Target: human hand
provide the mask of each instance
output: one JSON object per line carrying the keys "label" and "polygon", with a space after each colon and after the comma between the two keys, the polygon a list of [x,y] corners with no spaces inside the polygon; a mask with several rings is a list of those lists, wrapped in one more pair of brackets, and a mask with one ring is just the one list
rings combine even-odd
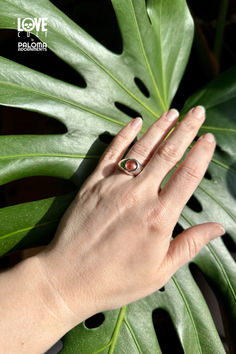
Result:
{"label": "human hand", "polygon": [[135,158],[145,167],[138,176],[129,176],[118,169],[117,164],[141,128],[142,120],[138,118],[133,120],[119,132],[103,155],[95,171],[82,187],[60,222],[55,238],[47,248],[36,256],[41,268],[52,287],[62,298],[66,308],[70,310],[72,317],[82,320],[97,312],[119,307],[148,295],[164,285],[178,268],[193,258],[207,242],[225,233],[221,224],[213,222],[195,226],[185,230],[171,242],[171,235],[183,208],[200,182],[212,157],[215,146],[215,138],[210,134],[201,136],[162,189],[161,185],[165,177],[176,165],[196,135],[205,118],[204,108],[198,106],[190,111],[167,139],[163,140],[175,125],[178,117],[177,110],[172,110],[163,114],[158,121],[154,123],[138,142],[137,141],[126,155],[130,158]]}

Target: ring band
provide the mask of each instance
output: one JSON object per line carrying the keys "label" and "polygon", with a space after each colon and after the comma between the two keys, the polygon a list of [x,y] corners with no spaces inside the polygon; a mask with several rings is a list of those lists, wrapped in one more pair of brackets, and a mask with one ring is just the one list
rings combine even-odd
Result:
{"label": "ring band", "polygon": [[121,159],[123,160],[119,161],[118,166],[122,171],[129,175],[131,175],[135,176],[139,174],[142,170],[142,165],[135,159],[129,158],[125,158],[127,159]]}

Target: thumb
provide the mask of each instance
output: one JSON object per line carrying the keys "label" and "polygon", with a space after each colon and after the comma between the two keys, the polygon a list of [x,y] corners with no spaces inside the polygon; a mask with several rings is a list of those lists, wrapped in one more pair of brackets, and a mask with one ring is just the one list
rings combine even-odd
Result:
{"label": "thumb", "polygon": [[196,256],[199,251],[209,242],[214,239],[224,234],[225,232],[224,228],[220,224],[213,222],[194,226],[184,231],[177,236],[170,244],[167,254],[167,258],[166,260],[169,267],[174,268],[168,270],[172,272],[172,274],[176,272],[178,268],[179,268],[186,263]]}

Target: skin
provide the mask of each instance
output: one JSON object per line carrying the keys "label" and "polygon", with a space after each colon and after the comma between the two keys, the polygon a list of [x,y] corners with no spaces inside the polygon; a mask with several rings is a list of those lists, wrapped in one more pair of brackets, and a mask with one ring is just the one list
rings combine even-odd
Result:
{"label": "skin", "polygon": [[200,137],[172,175],[165,186],[160,188],[164,178],[176,165],[196,135],[205,118],[204,107],[198,106],[191,110],[172,133],[165,139],[177,122],[178,116],[176,109],[163,114],[158,121],[154,123],[139,141],[133,145],[127,156],[137,159],[144,167],[138,176],[130,176],[118,169],[117,164],[141,128],[142,120],[138,118],[133,120],[119,132],[103,155],[96,169],[80,190],[61,220],[54,239],[48,247],[38,254],[20,263],[10,270],[0,275],[0,318],[5,320],[0,322],[0,352],[13,353],[43,353],[64,334],[76,325],[95,313],[120,307],[144,297],[162,287],[181,266],[192,259],[208,242],[224,233],[223,227],[214,221],[192,227],[179,234],[172,242],[171,235],[183,208],[202,179],[214,152],[215,142],[214,136],[208,133]]}

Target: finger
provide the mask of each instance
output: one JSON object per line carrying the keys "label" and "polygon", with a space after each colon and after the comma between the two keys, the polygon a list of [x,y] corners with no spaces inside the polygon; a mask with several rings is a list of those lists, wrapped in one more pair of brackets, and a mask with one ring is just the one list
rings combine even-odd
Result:
{"label": "finger", "polygon": [[175,238],[170,244],[164,263],[170,276],[175,273],[178,269],[186,263],[193,259],[206,244],[212,240],[224,234],[225,232],[224,228],[218,223],[213,222],[194,226],[184,231]]}
{"label": "finger", "polygon": [[173,205],[177,206],[173,209],[172,217],[175,219],[173,220],[178,219],[179,215],[187,202],[200,182],[204,175],[211,159],[214,151],[215,145],[215,140],[212,134],[208,133],[200,137],[188,154],[184,160],[175,171],[172,175],[169,180],[164,187],[160,192],[159,196],[160,200],[166,207]]}
{"label": "finger", "polygon": [[91,176],[86,183],[86,187],[88,184],[95,183],[102,178],[109,176],[114,170],[118,163],[121,159],[129,146],[135,138],[139,132],[142,126],[142,118],[138,117],[138,118],[133,119],[123,128],[119,131],[103,154],[94,172]]}
{"label": "finger", "polygon": [[161,115],[161,116],[147,131],[133,146],[126,155],[126,158],[133,158],[138,160],[143,166],[146,164],[162,141],[167,135],[174,126],[176,124],[179,113],[176,109],[171,109]]}
{"label": "finger", "polygon": [[197,106],[188,112],[184,119],[180,123],[176,128],[164,142],[160,145],[147,165],[140,176],[140,177],[145,178],[149,178],[153,182],[159,187],[162,181],[165,177],[182,157],[184,153],[196,135],[205,118],[205,109],[201,106]]}

